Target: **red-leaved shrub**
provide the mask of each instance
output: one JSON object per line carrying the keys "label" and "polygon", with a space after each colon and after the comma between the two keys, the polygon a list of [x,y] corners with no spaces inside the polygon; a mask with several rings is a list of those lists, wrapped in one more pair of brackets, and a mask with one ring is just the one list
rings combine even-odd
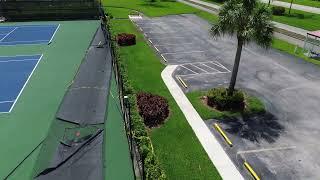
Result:
{"label": "red-leaved shrub", "polygon": [[145,125],[149,127],[154,127],[159,125],[168,117],[169,113],[169,106],[167,100],[163,97],[156,95],[155,95],[148,93],[141,92],[137,94],[137,102],[139,110],[139,114],[141,115],[144,120]]}
{"label": "red-leaved shrub", "polygon": [[136,36],[134,34],[120,33],[122,34],[118,34],[117,37],[117,43],[121,46],[126,46],[135,45],[136,43]]}

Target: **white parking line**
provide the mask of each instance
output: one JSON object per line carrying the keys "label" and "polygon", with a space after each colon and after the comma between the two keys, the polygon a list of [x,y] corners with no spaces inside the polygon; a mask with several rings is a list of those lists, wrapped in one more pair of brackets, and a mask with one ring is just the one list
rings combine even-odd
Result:
{"label": "white parking line", "polygon": [[[189,64],[192,66],[198,69],[207,73],[209,73],[209,72],[199,67],[194,64]],[[198,64],[200,63],[195,63]]]}
{"label": "white parking line", "polygon": [[181,43],[173,44],[167,43],[169,44],[165,44],[159,45],[158,44],[153,46],[159,46],[157,47],[161,46],[165,46],[176,45],[181,45],[190,44],[194,44],[192,43]]}
{"label": "white parking line", "polygon": [[203,52],[207,52],[205,51],[190,51],[186,52],[184,51],[182,52],[177,52],[167,53],[163,53],[164,55],[171,54],[185,54],[190,53]]}
{"label": "white parking line", "polygon": [[213,69],[216,69],[206,64],[212,64],[216,66],[226,70],[226,71],[230,72],[232,72],[220,63],[216,61],[215,62],[211,61],[212,62],[206,62],[202,64],[206,66],[207,66]]}
{"label": "white parking line", "polygon": [[139,25],[148,24],[162,24],[158,22],[151,22],[149,23],[137,23],[138,25],[141,24]]}
{"label": "white parking line", "polygon": [[271,151],[286,150],[294,149],[297,147],[295,146],[291,146],[287,147],[280,147],[270,148],[266,148],[251,150],[242,151],[238,151],[237,154],[242,154],[253,153],[260,152]]}
{"label": "white parking line", "polygon": [[181,39],[186,37],[164,37],[162,38],[149,38],[152,39]]}
{"label": "white parking line", "polygon": [[195,74],[200,74],[182,65],[181,67],[182,67],[194,73]]}
{"label": "white parking line", "polygon": [[170,33],[166,32],[155,32],[149,33],[151,32],[147,32],[144,34],[174,34],[178,32],[179,31],[171,32],[170,30]]}
{"label": "white parking line", "polygon": [[220,71],[214,68],[207,65],[203,63],[201,64],[209,68],[218,72],[220,72]]}
{"label": "white parking line", "polygon": [[220,63],[221,62],[216,61],[211,63],[215,64],[220,67],[227,70],[227,71],[232,72]]}
{"label": "white parking line", "polygon": [[152,29],[154,27],[150,27],[146,26],[148,27],[144,26],[139,26],[140,28],[145,29]]}
{"label": "white parking line", "polygon": [[193,76],[208,75],[222,74],[226,74],[230,72],[213,72],[211,73],[206,73],[194,74],[190,74],[180,75],[178,76],[182,77],[189,76],[187,77]]}

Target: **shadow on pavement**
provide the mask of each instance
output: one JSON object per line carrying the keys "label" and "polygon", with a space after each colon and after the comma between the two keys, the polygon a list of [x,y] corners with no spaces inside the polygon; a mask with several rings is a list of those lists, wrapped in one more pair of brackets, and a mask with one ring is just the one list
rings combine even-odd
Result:
{"label": "shadow on pavement", "polygon": [[270,113],[266,113],[262,114],[259,114],[247,116],[237,117],[229,117],[224,119],[219,122],[225,125],[225,129],[227,132],[238,136],[244,138],[253,142],[259,142],[262,140],[264,140],[270,143],[271,143],[275,142],[278,137],[280,136],[281,132],[283,132],[284,128],[278,121],[278,120],[275,116]]}

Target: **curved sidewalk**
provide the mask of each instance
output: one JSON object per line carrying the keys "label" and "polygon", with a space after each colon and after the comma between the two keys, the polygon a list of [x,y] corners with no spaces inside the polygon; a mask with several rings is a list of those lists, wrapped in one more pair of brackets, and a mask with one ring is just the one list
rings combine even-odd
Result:
{"label": "curved sidewalk", "polygon": [[221,146],[199,115],[187,98],[184,93],[174,79],[173,80],[172,74],[178,65],[169,65],[162,71],[161,76],[164,82],[172,95],[185,116],[188,122],[199,140],[210,159],[224,180],[242,180],[244,179]]}

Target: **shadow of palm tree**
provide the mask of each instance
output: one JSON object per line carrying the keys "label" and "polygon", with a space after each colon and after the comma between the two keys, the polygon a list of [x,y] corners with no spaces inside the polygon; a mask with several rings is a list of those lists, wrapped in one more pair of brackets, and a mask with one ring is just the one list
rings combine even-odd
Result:
{"label": "shadow of palm tree", "polygon": [[258,114],[249,116],[238,117],[229,117],[219,121],[220,123],[224,125],[224,129],[228,132],[235,135],[239,136],[242,138],[244,138],[253,142],[258,142],[258,143],[262,140],[264,140],[270,143],[273,143],[280,135],[283,132],[284,128],[278,121],[278,120],[275,116],[270,113],[266,113],[262,114]]}

